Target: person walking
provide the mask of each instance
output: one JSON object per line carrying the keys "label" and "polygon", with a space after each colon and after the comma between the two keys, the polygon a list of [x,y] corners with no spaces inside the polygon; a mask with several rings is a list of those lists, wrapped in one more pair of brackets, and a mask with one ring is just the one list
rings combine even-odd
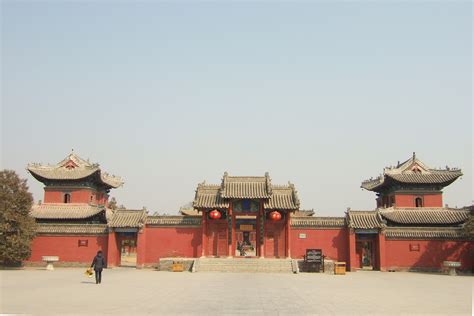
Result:
{"label": "person walking", "polygon": [[99,250],[93,260],[92,265],[91,263],[91,268],[94,268],[96,281],[96,284],[100,284],[101,282],[101,276],[103,268],[106,266],[105,260],[102,254],[102,252],[103,251]]}

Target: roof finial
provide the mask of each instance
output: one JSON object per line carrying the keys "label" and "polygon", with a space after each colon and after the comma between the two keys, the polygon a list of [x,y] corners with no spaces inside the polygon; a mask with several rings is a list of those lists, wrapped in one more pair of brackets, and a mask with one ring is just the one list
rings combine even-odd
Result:
{"label": "roof finial", "polygon": [[413,162],[416,158],[416,154],[417,153],[413,152]]}

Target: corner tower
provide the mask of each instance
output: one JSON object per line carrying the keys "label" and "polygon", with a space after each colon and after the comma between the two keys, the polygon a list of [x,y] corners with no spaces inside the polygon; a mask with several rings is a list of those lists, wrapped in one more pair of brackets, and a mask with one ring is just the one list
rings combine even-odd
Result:
{"label": "corner tower", "polygon": [[374,179],[370,179],[362,182],[361,188],[377,193],[377,208],[395,207],[400,208],[423,207],[443,207],[442,193],[442,189],[455,181],[458,177],[462,176],[461,170],[456,168],[434,169],[430,168],[416,157],[415,152],[411,158],[402,163],[398,163],[396,167],[388,167],[384,168],[383,174]]}
{"label": "corner tower", "polygon": [[27,170],[39,181],[45,185],[44,200],[44,204],[53,203],[62,203],[87,204],[107,207],[110,189],[119,187],[124,184],[121,178],[107,174],[100,169],[99,164],[93,164],[81,158],[72,152],[64,159],[55,165],[46,165],[35,163],[27,165]]}

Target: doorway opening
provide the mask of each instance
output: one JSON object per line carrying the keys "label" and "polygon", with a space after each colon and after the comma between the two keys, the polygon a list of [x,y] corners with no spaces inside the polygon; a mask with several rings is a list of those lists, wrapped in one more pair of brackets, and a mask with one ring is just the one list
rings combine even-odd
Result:
{"label": "doorway opening", "polygon": [[236,257],[257,257],[257,249],[256,226],[256,215],[236,215],[235,218],[236,248],[234,255]]}
{"label": "doorway opening", "polygon": [[136,267],[137,257],[137,238],[136,233],[120,233],[119,246],[120,244],[120,266],[129,267]]}
{"label": "doorway opening", "polygon": [[357,241],[356,247],[356,251],[360,262],[359,261],[360,267],[364,270],[374,270],[375,264],[374,248],[374,244],[372,240],[360,240],[362,241]]}

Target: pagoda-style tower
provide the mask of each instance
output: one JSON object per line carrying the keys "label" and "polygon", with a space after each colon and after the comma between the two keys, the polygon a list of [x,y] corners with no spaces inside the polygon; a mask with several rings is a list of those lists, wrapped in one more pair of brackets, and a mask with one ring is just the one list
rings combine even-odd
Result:
{"label": "pagoda-style tower", "polygon": [[[133,227],[133,233],[128,233],[130,225],[143,226],[145,216],[143,211],[114,211],[108,208],[109,191],[122,185],[123,181],[118,177],[109,175],[101,170],[98,164],[90,162],[81,158],[74,153],[70,153],[67,157],[55,165],[29,164],[27,169],[33,177],[44,184],[44,202],[31,206],[30,215],[36,222],[36,236],[32,244],[32,254],[29,260],[33,262],[42,261],[43,256],[57,256],[60,263],[73,264],[89,264],[92,257],[100,250],[104,252],[108,267],[119,265],[122,259],[121,254],[127,251],[126,255],[133,252],[133,257],[136,262],[137,236],[137,228]],[[126,236],[119,231],[120,229],[127,230]]]}
{"label": "pagoda-style tower", "polygon": [[94,223],[105,223],[106,221],[109,192],[111,188],[117,188],[123,184],[122,179],[118,177],[109,175],[101,170],[98,164],[93,164],[72,153],[55,165],[45,165],[36,163],[27,165],[27,170],[39,181],[45,185],[44,202],[33,206],[30,214],[39,222],[66,222],[75,223],[79,222]]}
{"label": "pagoda-style tower", "polygon": [[[442,189],[453,182],[462,175],[461,170],[446,167],[445,169],[432,169],[419,160],[414,153],[411,158],[395,167],[384,168],[383,174],[375,179],[363,181],[361,187],[377,193],[377,209],[372,211],[359,211],[348,209],[346,219],[349,229],[349,261],[351,270],[360,269],[393,270],[415,268],[441,268],[441,261],[459,257],[454,256],[450,257],[450,252],[442,250],[450,248],[443,242],[463,239],[462,225],[469,218],[469,210],[465,208],[460,209],[443,207]],[[461,243],[458,249],[468,249],[470,245]],[[467,259],[464,264],[468,264]]]}
{"label": "pagoda-style tower", "polygon": [[398,163],[396,167],[388,167],[384,168],[383,174],[376,178],[367,180],[362,183],[361,187],[367,190],[377,192],[377,208],[396,207],[396,208],[415,207],[443,207],[442,194],[442,189],[456,180],[462,173],[460,169],[446,167],[445,169],[432,169],[419,160],[413,152],[413,157],[402,163]]}
{"label": "pagoda-style tower", "polygon": [[75,154],[71,153],[64,159],[55,165],[29,164],[27,170],[39,181],[45,185],[44,203],[81,203],[104,206],[108,204],[108,194],[111,188],[117,188],[123,184],[122,178],[111,176],[106,173],[101,171],[98,164],[93,164],[79,157]]}

